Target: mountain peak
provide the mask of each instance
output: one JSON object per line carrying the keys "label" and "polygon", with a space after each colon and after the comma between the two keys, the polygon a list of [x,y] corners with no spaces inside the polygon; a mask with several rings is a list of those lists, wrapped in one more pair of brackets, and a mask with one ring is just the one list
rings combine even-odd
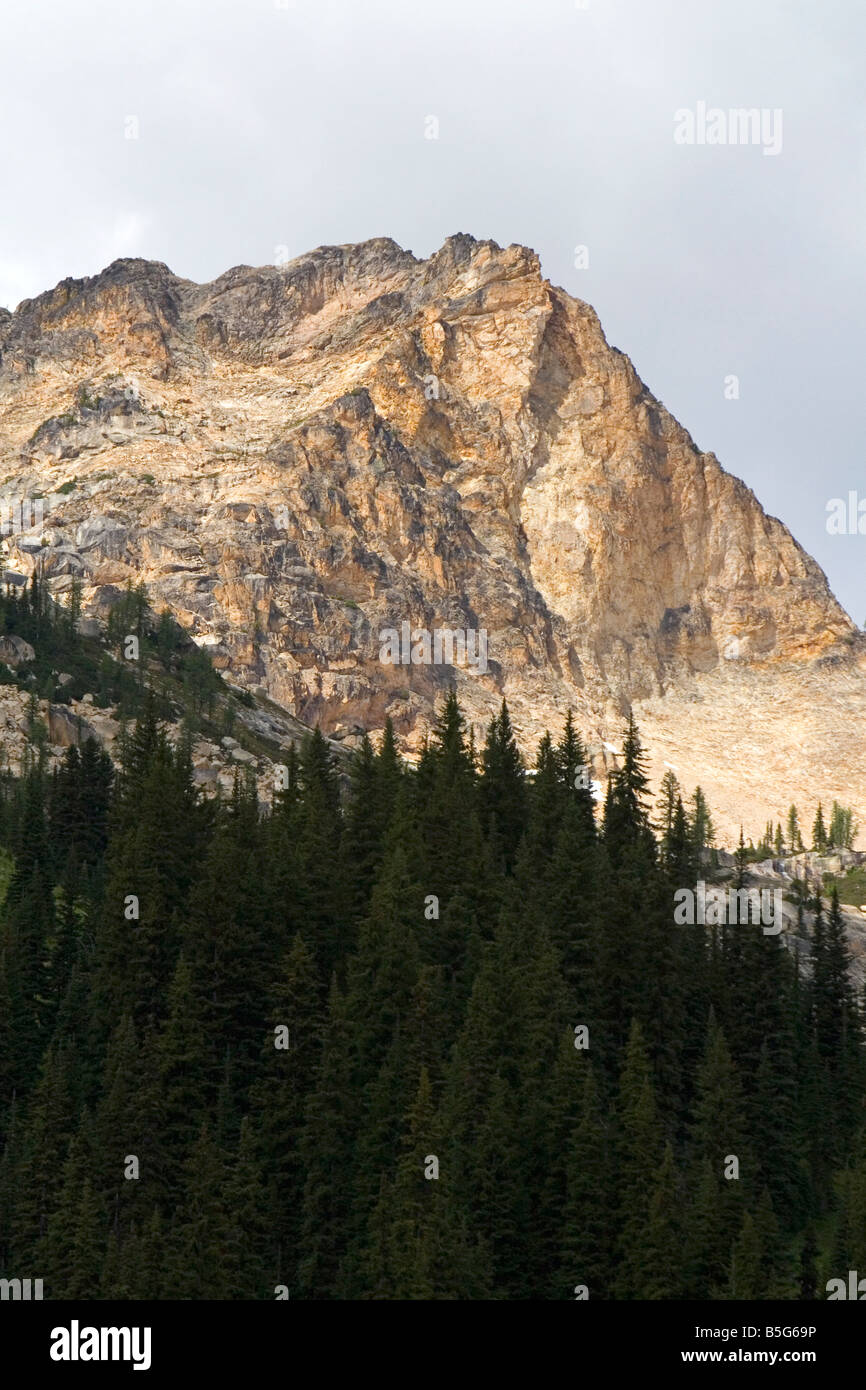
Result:
{"label": "mountain peak", "polygon": [[[104,609],[106,591],[143,579],[157,608],[165,604],[237,683],[262,686],[294,715],[336,734],[393,721],[407,751],[419,748],[441,690],[456,681],[470,716],[482,725],[506,695],[525,747],[573,707],[594,749],[599,774],[626,713],[633,709],[658,760],[705,787],[729,832],[813,799],[813,767],[828,769],[824,800],[864,802],[865,639],[835,601],[819,568],[744,484],[698,447],[606,339],[594,310],[544,280],[535,251],[456,233],[424,261],[386,237],[314,250],[276,266],[235,266],[208,284],[182,279],[161,262],[123,257],[92,278],[66,281],[0,320],[0,450],[8,489],[56,496],[38,559],[59,591],[78,576],[89,612]],[[382,661],[380,632],[410,630],[486,633],[485,667]],[[12,537],[8,562],[26,572],[37,560]]]}

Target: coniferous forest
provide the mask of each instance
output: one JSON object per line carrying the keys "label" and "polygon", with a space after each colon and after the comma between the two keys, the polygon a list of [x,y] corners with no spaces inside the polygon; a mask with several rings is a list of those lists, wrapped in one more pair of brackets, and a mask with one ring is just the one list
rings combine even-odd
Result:
{"label": "coniferous forest", "polygon": [[866,1117],[862,1003],[851,988],[838,903],[820,905],[808,968],[761,926],[674,927],[672,892],[700,876],[700,841],[679,801],[660,830],[650,801],[638,731],[630,724],[618,768],[599,807],[579,774],[587,758],[571,718],[559,743],[543,739],[531,770],[521,763],[505,704],[477,750],[452,693],[417,767],[402,764],[389,726],[377,748],[366,739],[344,773],[318,731],[290,756],[271,814],[260,813],[254,784],[239,774],[230,800],[206,800],[194,790],[188,740],[170,742],[152,701],[130,728],[117,769],[92,741],[70,749],[54,774],[37,757],[26,776],[2,781],[0,836],[11,866],[0,931],[0,1276],[44,1278],[47,1298],[111,1299],[817,1299],[829,1278],[866,1265]]}

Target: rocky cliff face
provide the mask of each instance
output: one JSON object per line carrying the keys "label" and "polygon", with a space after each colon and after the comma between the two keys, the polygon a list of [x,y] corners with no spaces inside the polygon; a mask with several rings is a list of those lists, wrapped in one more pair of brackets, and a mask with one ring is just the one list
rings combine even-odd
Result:
{"label": "rocky cliff face", "polygon": [[[609,346],[594,311],[544,280],[535,253],[460,235],[422,262],[387,239],[320,249],[280,267],[237,267],[206,286],[180,279],[159,263],[123,259],[92,279],[70,280],[0,319],[0,496],[14,503],[43,494],[51,503],[42,528],[7,536],[7,570],[24,575],[40,562],[57,593],[82,578],[86,611],[97,618],[128,581],[145,580],[154,607],[167,606],[234,682],[262,690],[298,718],[349,739],[392,718],[408,752],[420,746],[438,691],[456,680],[471,719],[481,722],[506,695],[527,749],[574,706],[600,772],[632,705],[659,774],[671,763],[686,786],[702,783],[728,837],[744,819],[748,834],[798,801],[804,820],[821,794],[866,809],[866,641],[832,597],[822,571],[744,485],[703,452],[640,381],[627,357]],[[407,622],[411,629],[487,632],[487,660],[460,666],[384,663],[382,634]]]}

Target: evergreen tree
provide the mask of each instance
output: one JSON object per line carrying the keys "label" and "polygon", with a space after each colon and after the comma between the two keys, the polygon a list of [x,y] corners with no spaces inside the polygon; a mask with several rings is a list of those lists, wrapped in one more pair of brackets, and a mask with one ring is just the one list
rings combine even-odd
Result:
{"label": "evergreen tree", "polygon": [[813,825],[812,836],[812,846],[813,850],[820,854],[824,854],[827,848],[828,842],[827,832],[825,826],[821,802],[819,801],[816,814]]}
{"label": "evergreen tree", "polygon": [[604,834],[608,853],[615,862],[629,848],[638,843],[649,852],[654,843],[649,828],[646,799],[649,784],[646,772],[644,755],[634,718],[630,715],[624,738],[621,766],[611,775],[604,816]]}
{"label": "evergreen tree", "polygon": [[799,853],[804,848],[800,831],[798,814],[796,806],[792,804],[788,812],[786,830],[786,841],[791,853]]}
{"label": "evergreen tree", "polygon": [[346,893],[339,851],[341,830],[339,778],[333,756],[320,730],[316,729],[303,743],[300,764],[300,826],[298,840],[298,863],[301,882],[298,911],[307,940],[316,957],[322,990],[326,990],[332,971],[340,966],[351,942],[344,912]]}
{"label": "evergreen tree", "polygon": [[233,1273],[225,1259],[227,1249],[234,1248],[235,1239],[228,1211],[223,1199],[226,1179],[225,1159],[213,1138],[208,1125],[204,1124],[188,1155],[184,1168],[180,1200],[174,1215],[171,1235],[164,1264],[167,1295],[177,1299],[225,1299],[231,1295]]}
{"label": "evergreen tree", "polygon": [[273,993],[269,1025],[264,1034],[260,1070],[250,1092],[250,1111],[269,1217],[268,1250],[274,1284],[294,1282],[297,1257],[301,1247],[300,1228],[305,1169],[302,1151],[305,1110],[314,1086],[322,1039],[323,1013],[318,994],[315,961],[300,933],[294,938]]}
{"label": "evergreen tree", "polygon": [[619,1091],[618,1121],[619,1139],[619,1195],[621,1263],[617,1272],[617,1295],[623,1298],[639,1297],[646,1272],[646,1251],[644,1245],[652,1198],[651,1176],[660,1170],[664,1154],[663,1138],[650,1066],[640,1024],[632,1022]]}
{"label": "evergreen tree", "polygon": [[682,805],[682,792],[676,774],[670,768],[663,776],[660,785],[660,795],[656,806],[658,817],[655,827],[660,837],[660,848],[662,861],[666,863],[669,856],[669,840],[672,830],[675,812],[678,800]]}
{"label": "evergreen tree", "polygon": [[702,789],[696,786],[691,801],[691,813],[689,819],[693,851],[696,862],[700,864],[703,854],[712,847],[715,837],[715,832],[710,811]]}
{"label": "evergreen tree", "polygon": [[385,1256],[379,1259],[374,1296],[414,1300],[483,1297],[485,1290],[484,1264],[479,1252],[468,1243],[464,1231],[452,1217],[449,1199],[451,1187],[447,1170],[443,1172],[440,1155],[444,1152],[429,1077],[422,1067],[416,1094],[407,1116],[402,1151],[390,1190],[385,1183],[373,1216],[374,1229],[385,1219],[385,1241],[374,1243]]}
{"label": "evergreen tree", "polygon": [[754,1300],[768,1297],[765,1267],[765,1255],[759,1232],[751,1213],[747,1211],[744,1216],[741,1231],[732,1253],[730,1269],[730,1297],[739,1300]]}
{"label": "evergreen tree", "polygon": [[355,1116],[350,1047],[351,1037],[345,1001],[334,979],[331,990],[320,1063],[308,1101],[302,1143],[305,1176],[300,1245],[295,1254],[297,1262],[296,1280],[302,1296],[315,1299],[339,1297],[341,1293],[341,1270],[345,1257],[346,1239],[353,1196],[353,1154],[351,1138]]}
{"label": "evergreen tree", "polygon": [[522,760],[518,749],[506,703],[503,699],[499,714],[490,724],[482,757],[482,772],[477,784],[483,825],[501,853],[506,871],[513,870],[518,848],[526,827],[526,790]]}
{"label": "evergreen tree", "polygon": [[[140,626],[149,655],[127,700],[138,721],[124,730],[117,774],[93,742],[69,750],[53,774],[38,749],[21,777],[0,771],[0,874],[7,886],[0,911],[0,1275],[38,1269],[50,1297],[270,1299],[285,1284],[294,1299],[570,1299],[585,1285],[593,1299],[815,1298],[829,1276],[866,1265],[866,1154],[863,1016],[838,899],[797,897],[798,933],[811,949],[752,920],[675,926],[673,894],[705,877],[713,835],[702,793],[685,808],[673,774],[663,781],[657,839],[650,824],[643,752],[632,720],[597,829],[589,757],[570,714],[558,744],[542,737],[531,774],[524,773],[506,705],[495,716],[480,756],[452,691],[416,768],[401,766],[392,726],[343,765],[320,732],[287,749],[270,812],[262,813],[253,777],[240,773],[229,796],[199,797],[191,775],[190,728],[168,729],[169,703],[146,688],[159,664],[169,694],[188,656],[166,621],[155,628],[142,594],[128,593],[118,633]],[[49,643],[72,638],[38,575],[24,600],[0,595],[0,627]],[[826,833],[821,810],[813,837],[846,846],[857,831],[851,810],[836,804]],[[182,698],[195,718],[208,718],[204,666]],[[743,892],[752,850],[742,831],[728,888]],[[769,823],[758,851],[771,854],[782,827]],[[796,851],[800,825],[789,816],[786,838]],[[101,690],[119,680],[109,660]]]}
{"label": "evergreen tree", "polygon": [[[566,1158],[566,1188],[561,1243],[561,1296],[567,1296],[574,1285],[585,1284],[591,1298],[611,1297],[614,1270],[609,1237],[615,1220],[614,1195],[611,1189],[612,1152],[610,1124],[604,1112],[591,1063],[581,1068],[583,1075],[578,1112],[568,1142]],[[574,1051],[569,1040],[568,1063],[573,1066]]]}
{"label": "evergreen tree", "polygon": [[245,1117],[241,1123],[238,1142],[223,1185],[223,1203],[229,1218],[229,1228],[224,1263],[230,1298],[251,1300],[273,1295],[273,1288],[280,1280],[274,1279],[269,1288],[267,1250],[267,1216],[265,1190],[258,1158],[256,1141],[249,1118]]}

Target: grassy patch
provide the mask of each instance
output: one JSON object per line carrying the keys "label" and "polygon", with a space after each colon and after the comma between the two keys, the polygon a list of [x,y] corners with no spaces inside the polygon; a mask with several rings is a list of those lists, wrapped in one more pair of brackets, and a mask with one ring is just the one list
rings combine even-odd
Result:
{"label": "grassy patch", "polygon": [[840,902],[858,906],[866,901],[866,866],[857,866],[843,875],[836,877],[824,876],[825,896],[829,896],[834,885],[837,889]]}

